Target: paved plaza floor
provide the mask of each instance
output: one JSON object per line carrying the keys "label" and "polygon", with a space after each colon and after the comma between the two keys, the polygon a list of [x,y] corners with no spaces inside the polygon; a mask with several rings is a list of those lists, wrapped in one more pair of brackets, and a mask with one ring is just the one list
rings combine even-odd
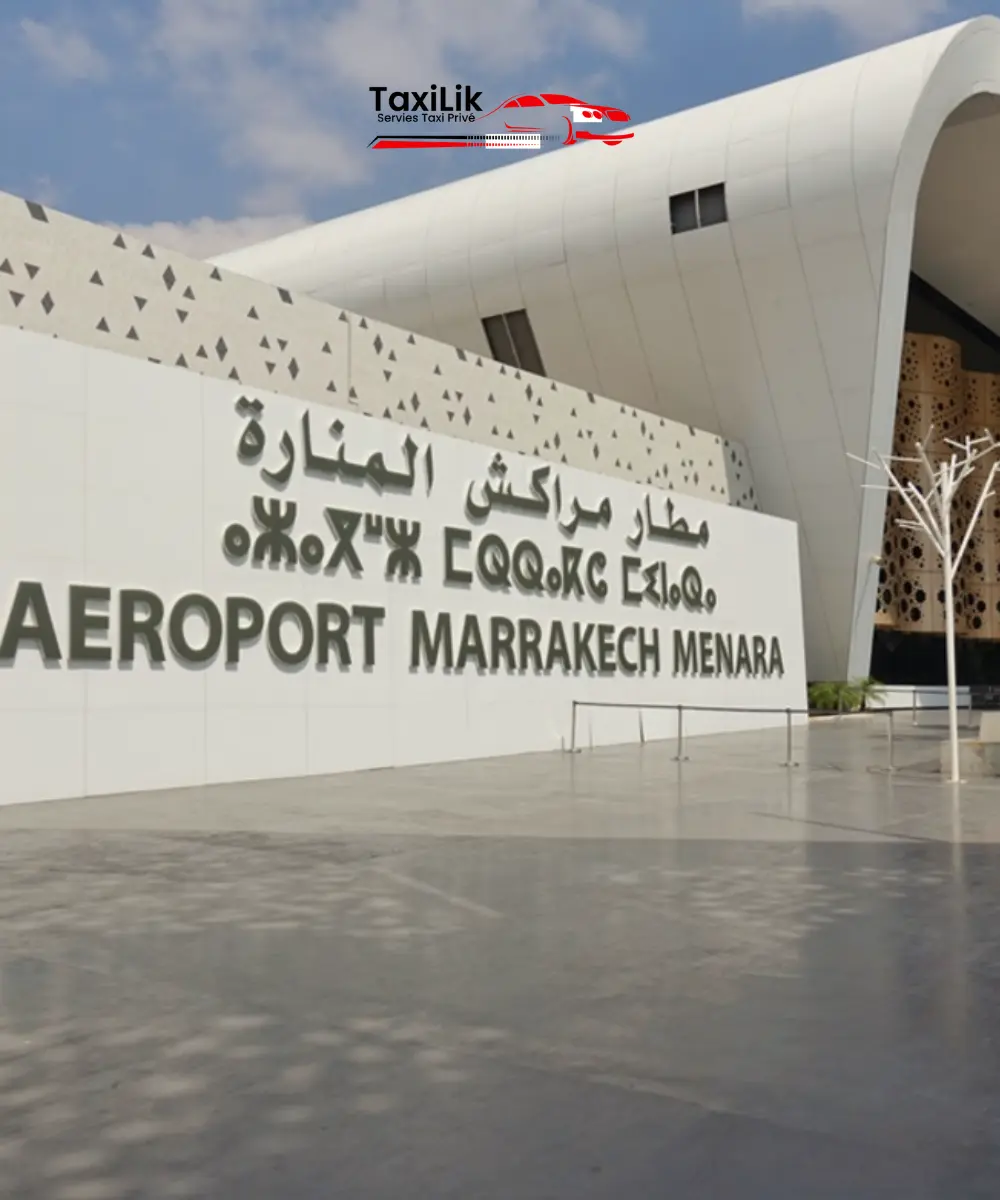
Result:
{"label": "paved plaza floor", "polygon": [[0,809],[0,1195],[25,1200],[404,1198],[415,1200],[701,1200],[954,1200],[1000,1196],[1000,785],[948,786],[929,772],[942,733],[897,720],[896,774],[886,773],[885,717],[822,721],[795,732],[796,768],[783,769],[784,732],[691,740],[682,764],[670,743],[332,777],[18,806]]}

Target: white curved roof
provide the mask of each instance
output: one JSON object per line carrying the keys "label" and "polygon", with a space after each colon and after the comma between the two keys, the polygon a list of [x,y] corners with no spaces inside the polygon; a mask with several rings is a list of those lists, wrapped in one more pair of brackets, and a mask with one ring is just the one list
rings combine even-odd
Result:
{"label": "white curved roof", "polygon": [[[970,97],[1000,95],[1000,20],[986,16],[741,95],[635,127],[635,138],[616,147],[581,145],[547,154],[309,228],[215,260],[229,269],[289,287],[486,354],[481,317],[526,307],[548,375],[743,441],[750,452],[763,508],[801,522],[806,626],[814,676],[866,672],[884,503],[878,493],[861,493],[862,473],[845,456],[890,446],[918,196],[921,200],[917,253],[935,282],[987,324],[1000,328],[1000,247],[990,214],[1000,211],[1000,131],[984,159],[982,138],[1000,130],[996,103],[979,101],[952,116]],[[672,237],[669,196],[725,181],[729,222]],[[961,210],[970,193],[979,196],[978,217]],[[932,149],[942,162],[921,185]]]}

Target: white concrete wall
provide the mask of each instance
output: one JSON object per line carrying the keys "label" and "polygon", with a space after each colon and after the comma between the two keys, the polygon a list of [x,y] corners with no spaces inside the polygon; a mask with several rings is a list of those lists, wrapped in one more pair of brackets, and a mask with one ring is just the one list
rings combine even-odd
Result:
{"label": "white concrete wall", "polygon": [[[915,715],[917,725],[947,726],[948,719],[947,704],[947,688],[894,685],[884,687],[881,700],[872,704],[871,708],[891,708],[908,709]],[[978,717],[969,712],[970,692],[969,687],[958,687],[957,694],[960,729],[978,728]],[[904,714],[898,719],[907,720]]]}
{"label": "white concrete wall", "polygon": [[[468,493],[480,497],[495,449],[24,331],[0,328],[0,803],[558,749],[568,740],[572,700],[801,708],[805,687],[796,528],[790,523],[696,498],[674,498],[692,530],[708,522],[708,545],[649,540],[633,552],[644,564],[663,562],[671,584],[693,565],[718,598],[712,613],[623,601],[622,568],[648,496],[657,525],[666,523],[664,492],[570,467],[554,467],[540,483],[548,512],[494,511],[477,523],[463,507]],[[659,635],[660,671],[411,669],[412,611],[638,627]],[[354,661],[348,670],[333,658],[324,670],[315,654],[296,667],[278,665],[263,639],[242,644],[238,660],[222,645],[201,664],[182,662],[184,644],[203,645],[212,630],[197,613],[168,634],[168,614],[184,595],[202,593],[225,615],[227,597],[258,602],[266,616],[279,604],[370,606],[385,610],[373,626],[374,662],[364,669],[364,625],[355,619],[349,632]],[[445,526],[472,530],[473,542],[498,532],[509,547],[531,538],[551,568],[567,546],[606,555],[606,598],[444,583]],[[779,638],[784,673],[738,677],[675,674],[673,630]],[[324,510],[331,507],[420,522],[420,581],[386,580],[386,530],[355,539],[363,571],[323,567],[335,544]],[[323,543],[319,567],[233,561],[222,550],[225,531],[240,522],[257,537],[251,499],[297,504],[294,545],[309,533]],[[121,589],[144,589],[164,601],[162,663],[139,641],[129,662]],[[308,413],[317,451],[370,468],[369,476],[348,480],[303,473],[302,415]],[[581,736],[596,743],[632,740],[638,735],[634,711],[589,714]],[[235,410],[240,395],[262,400],[265,447],[257,463],[240,462],[236,447],[250,423]],[[376,452],[390,471],[401,471],[405,436],[417,442],[414,486],[380,493],[371,482]],[[70,587],[110,588],[89,599],[77,649],[70,642]],[[715,714],[701,728],[736,729],[781,722],[781,716]],[[595,514],[606,499],[608,526],[559,530],[575,502]],[[509,480],[517,496],[530,494],[531,471],[546,465],[509,456]],[[17,615],[22,583],[41,584],[52,625],[38,606]],[[672,714],[646,715],[646,737],[673,735]],[[293,650],[301,637],[293,617],[277,631]],[[106,648],[107,661],[88,661],[82,648]],[[55,636],[42,651],[30,626]],[[287,480],[263,477],[293,460]],[[428,448],[434,457],[432,484],[425,473]],[[460,547],[457,566],[473,566]]]}

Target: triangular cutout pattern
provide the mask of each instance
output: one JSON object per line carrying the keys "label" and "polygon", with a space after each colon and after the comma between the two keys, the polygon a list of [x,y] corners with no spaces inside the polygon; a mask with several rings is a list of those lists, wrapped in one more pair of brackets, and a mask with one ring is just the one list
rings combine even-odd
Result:
{"label": "triangular cutout pattern", "polygon": [[[120,344],[119,338],[143,345],[142,357],[273,390],[278,364],[298,400],[334,404],[345,398],[352,410],[462,436],[477,425],[477,439],[508,443],[506,452],[558,460],[560,453],[570,465],[592,470],[596,459],[616,473],[667,490],[676,479],[676,487],[723,502],[758,508],[745,472],[741,481],[729,461],[731,449],[721,437],[683,427],[657,413],[650,413],[521,369],[456,345],[442,345],[408,330],[383,325],[378,319],[322,307],[316,301],[228,275],[213,266],[159,259],[167,250],[156,250],[120,230],[98,230],[89,258],[86,256],[86,228],[80,234],[79,264],[65,286],[60,278],[51,291],[48,276],[36,292],[20,285],[41,280],[51,259],[25,249],[33,261],[0,256],[0,274],[7,277],[8,311],[13,327],[27,311],[36,325],[72,311],[92,314],[94,307],[111,309],[112,317],[101,316],[94,345]],[[383,389],[371,373],[363,406],[348,375],[341,375],[351,396],[339,395],[329,363],[324,370],[313,360],[323,353],[370,371],[371,355],[382,356]],[[257,328],[274,317],[274,291],[286,305],[308,306],[301,319],[278,324],[285,330],[280,338],[275,334],[246,336],[245,320],[257,321]],[[166,304],[155,304],[147,322],[145,309],[165,291],[174,305],[175,321],[182,324],[185,343],[199,348],[179,355],[168,331],[176,326],[166,320]],[[491,367],[500,394],[469,388],[460,373],[464,366]],[[98,306],[88,285],[133,296],[135,325],[109,301]],[[38,208],[32,215],[51,223],[36,231],[52,240],[63,236],[61,220]],[[199,303],[208,277],[228,286],[212,293],[211,311]],[[509,428],[489,435],[489,405],[496,420],[502,410]],[[347,340],[323,332],[336,320],[348,324]],[[599,409],[585,429],[580,405],[593,405]],[[266,354],[278,350],[276,360],[258,358],[253,338]],[[526,426],[521,416],[520,404],[527,404],[534,420]],[[351,344],[350,333],[365,329],[367,341]],[[426,389],[427,363],[439,382]],[[418,406],[410,407],[410,397],[420,379]],[[116,258],[107,239],[130,253]],[[461,381],[469,393],[467,401],[455,384]],[[294,360],[288,353],[293,341],[298,349]]]}

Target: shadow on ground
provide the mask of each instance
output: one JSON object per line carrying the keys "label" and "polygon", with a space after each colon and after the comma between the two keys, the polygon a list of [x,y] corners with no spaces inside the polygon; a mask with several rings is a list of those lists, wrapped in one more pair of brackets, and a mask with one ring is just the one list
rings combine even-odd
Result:
{"label": "shadow on ground", "polygon": [[[676,1196],[773,1200],[995,1197],[1000,1174],[999,859],[992,833],[996,796],[976,791],[956,804],[948,788],[828,770],[743,769],[744,743],[678,769],[665,746],[609,752],[444,768],[287,785],[5,809],[0,827],[0,1194],[30,1200],[117,1200],[128,1197],[299,1198],[588,1198]],[[806,747],[822,763],[837,749],[830,742]]]}

